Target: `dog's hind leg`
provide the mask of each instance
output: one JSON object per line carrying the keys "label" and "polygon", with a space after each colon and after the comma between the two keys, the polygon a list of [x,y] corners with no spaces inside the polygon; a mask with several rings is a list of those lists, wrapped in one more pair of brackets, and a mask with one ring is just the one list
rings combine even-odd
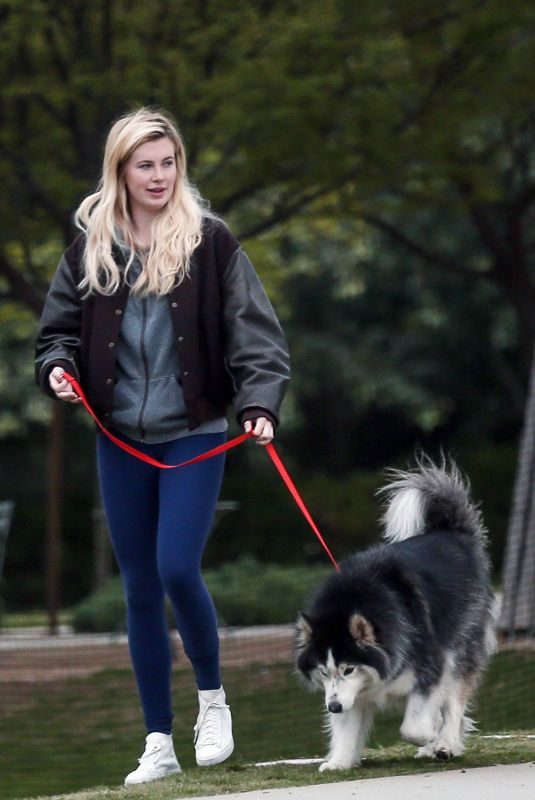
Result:
{"label": "dog's hind leg", "polygon": [[442,707],[442,725],[435,739],[419,750],[418,755],[423,757],[428,756],[444,760],[461,755],[464,751],[465,734],[474,728],[471,720],[465,716],[466,707],[472,693],[475,681],[465,678],[453,678]]}
{"label": "dog's hind leg", "polygon": [[330,749],[326,761],[320,765],[319,771],[347,769],[360,764],[362,753],[366,745],[369,732],[373,723],[374,709],[370,706],[355,705],[348,711],[337,713],[328,713],[328,720],[330,735]]}
{"label": "dog's hind leg", "polygon": [[404,717],[400,730],[401,737],[406,741],[419,746],[425,746],[437,736],[441,723],[441,707],[444,700],[441,683],[432,689],[427,695],[417,691],[413,692],[408,698],[405,710]]}

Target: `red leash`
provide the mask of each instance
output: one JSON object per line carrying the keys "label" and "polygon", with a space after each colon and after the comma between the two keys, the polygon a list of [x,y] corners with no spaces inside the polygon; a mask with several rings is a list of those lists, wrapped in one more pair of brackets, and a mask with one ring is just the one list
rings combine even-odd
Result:
{"label": "red leash", "polygon": [[[252,432],[242,434],[232,439],[227,442],[182,463],[171,465],[160,462],[123,441],[108,431],[100,421],[89,404],[79,383],[73,376],[64,371],[64,376],[71,385],[89,414],[103,433],[115,444],[126,452],[144,462],[161,469],[176,469],[203,461],[233,448],[254,437]],[[339,570],[339,566],[326,543],[282,462],[272,443],[268,443],[265,448],[296,503],[329,557],[336,570]]]}
{"label": "red leash", "polygon": [[271,459],[296,503],[329,557],[336,570],[339,571],[339,566],[322,536],[292,480],[281,460],[272,443],[270,443],[265,447]]}
{"label": "red leash", "polygon": [[161,469],[174,469],[200,462],[224,452],[240,444],[251,437],[251,433],[245,433],[227,442],[182,463],[173,465],[165,464],[138,450],[115,436],[105,428],[98,418],[89,404],[81,387],[77,380],[72,376],[65,372],[64,376],[71,385],[81,400],[85,408],[102,432],[115,444],[126,452],[144,462]]}

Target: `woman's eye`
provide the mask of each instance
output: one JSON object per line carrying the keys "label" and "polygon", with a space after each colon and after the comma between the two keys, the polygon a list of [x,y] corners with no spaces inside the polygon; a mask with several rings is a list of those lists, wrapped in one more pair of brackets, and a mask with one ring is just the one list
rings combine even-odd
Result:
{"label": "woman's eye", "polygon": [[344,676],[348,676],[350,675],[355,671],[355,667],[347,667],[344,671]]}

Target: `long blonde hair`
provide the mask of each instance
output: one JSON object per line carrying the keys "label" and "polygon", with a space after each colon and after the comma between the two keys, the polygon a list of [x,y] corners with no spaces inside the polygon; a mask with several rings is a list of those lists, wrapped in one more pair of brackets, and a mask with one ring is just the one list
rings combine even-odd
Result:
{"label": "long blonde hair", "polygon": [[[175,149],[177,175],[173,194],[166,205],[153,221],[150,250],[141,256],[143,268],[133,284],[131,291],[142,296],[152,293],[166,295],[188,275],[191,256],[201,240],[201,228],[203,217],[212,216],[197,190],[188,182],[184,144],[175,124],[167,113],[149,108],[141,108],[118,119],[110,129],[105,146],[102,175],[96,191],[84,199],[75,213],[75,223],[85,233],[84,276],[78,287],[87,294],[94,292],[109,295],[117,291],[136,255],[133,224],[128,205],[128,195],[124,176],[126,163],[134,151],[145,142],[165,137],[172,141]],[[113,258],[112,249],[113,245],[126,247],[129,252],[125,266],[121,269]]]}

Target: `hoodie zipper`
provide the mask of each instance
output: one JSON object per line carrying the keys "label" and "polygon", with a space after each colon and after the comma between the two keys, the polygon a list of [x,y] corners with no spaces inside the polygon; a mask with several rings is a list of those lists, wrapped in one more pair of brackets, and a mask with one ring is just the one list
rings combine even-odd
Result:
{"label": "hoodie zipper", "polygon": [[146,298],[142,298],[142,321],[140,337],[140,346],[145,382],[143,398],[138,418],[138,424],[141,442],[144,442],[145,434],[143,427],[143,417],[148,398],[149,386],[149,368],[145,344],[145,338],[147,318],[147,303]]}

